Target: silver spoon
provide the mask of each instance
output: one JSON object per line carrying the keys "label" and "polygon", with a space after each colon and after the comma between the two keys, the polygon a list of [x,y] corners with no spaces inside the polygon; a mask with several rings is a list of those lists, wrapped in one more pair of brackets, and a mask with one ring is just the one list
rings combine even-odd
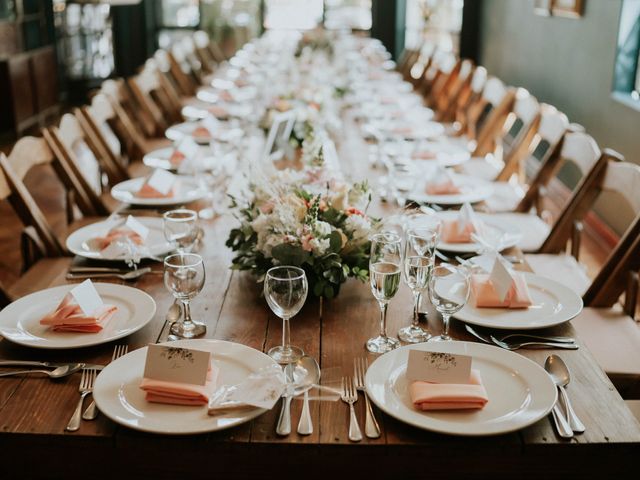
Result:
{"label": "silver spoon", "polygon": [[570,372],[564,361],[558,355],[550,355],[545,362],[545,369],[549,374],[558,387],[564,404],[565,405],[570,426],[573,431],[577,433],[582,433],[585,431],[585,427],[576,414],[572,406],[568,395],[566,391],[566,387],[570,381]]}
{"label": "silver spoon", "polygon": [[309,406],[308,390],[315,384],[318,384],[321,375],[320,368],[316,360],[312,357],[305,355],[298,360],[297,365],[294,371],[294,382],[304,389],[303,407],[297,429],[297,432],[301,435],[309,435],[313,433],[313,426]]}
{"label": "silver spoon", "polygon": [[122,274],[112,273],[102,273],[80,274],[67,274],[66,278],[69,279],[102,278],[116,278],[124,280],[133,280],[137,279],[150,272],[151,272],[151,268],[149,267],[139,269],[135,270]]}
{"label": "silver spoon", "polygon": [[46,375],[52,379],[56,379],[64,377],[72,374],[82,368],[85,365],[81,363],[76,363],[78,364],[64,365],[59,367],[53,370],[48,370],[34,369],[0,373],[0,377],[11,376],[20,374],[37,373],[42,373]]}

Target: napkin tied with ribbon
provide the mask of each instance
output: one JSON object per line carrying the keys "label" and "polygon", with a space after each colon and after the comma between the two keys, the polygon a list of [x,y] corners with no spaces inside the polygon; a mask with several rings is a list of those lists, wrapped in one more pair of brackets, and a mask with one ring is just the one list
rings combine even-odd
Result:
{"label": "napkin tied with ribbon", "polygon": [[457,218],[445,220],[442,223],[441,240],[446,243],[469,243],[473,241],[471,237],[482,229],[481,221],[477,217],[473,209],[469,203],[465,203],[458,213]]}
{"label": "napkin tied with ribbon", "polygon": [[482,409],[488,401],[487,393],[483,385],[479,371],[472,369],[468,384],[433,383],[421,381],[414,381],[409,386],[409,392],[412,403],[417,409],[425,411],[434,410]]}
{"label": "napkin tied with ribbon", "polygon": [[472,303],[478,308],[508,308],[512,309],[527,308],[533,304],[525,278],[522,273],[514,271],[506,265],[506,261],[499,256],[497,256],[490,274],[482,273],[476,273],[471,276],[471,295]]}

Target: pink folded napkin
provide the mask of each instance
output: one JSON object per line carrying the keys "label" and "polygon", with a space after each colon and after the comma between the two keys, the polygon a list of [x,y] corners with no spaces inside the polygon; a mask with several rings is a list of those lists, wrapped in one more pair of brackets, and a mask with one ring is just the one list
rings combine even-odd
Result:
{"label": "pink folded napkin", "polygon": [[192,131],[192,135],[194,139],[205,140],[210,140],[212,139],[211,132],[206,128],[202,126],[198,126]]}
{"label": "pink folded napkin", "polygon": [[413,404],[417,409],[425,411],[430,410],[478,409],[482,409],[488,401],[487,393],[482,383],[479,371],[472,369],[468,384],[443,384],[418,381],[412,382],[409,387],[410,396]]}
{"label": "pink folded napkin", "polygon": [[463,229],[459,229],[459,223],[457,219],[453,220],[446,220],[442,222],[441,231],[441,240],[446,243],[468,243],[472,242],[471,235],[477,232],[473,222],[467,222]]}
{"label": "pink folded napkin", "polygon": [[513,282],[504,300],[502,302],[494,286],[489,278],[490,274],[475,274],[471,276],[471,294],[473,302],[477,308],[508,308],[512,309],[529,307],[533,304],[524,276],[518,272],[513,272]]}
{"label": "pink folded napkin", "polygon": [[169,159],[170,164],[174,167],[178,167],[184,161],[186,157],[183,153],[176,149],[177,150],[174,150]]}
{"label": "pink folded napkin", "polygon": [[435,182],[427,184],[426,192],[430,195],[446,195],[457,194],[462,193],[460,189],[451,179],[447,179],[440,182]]}
{"label": "pink folded napkin", "polygon": [[218,118],[226,118],[230,115],[229,114],[228,110],[220,106],[215,105],[208,108],[208,112]]}
{"label": "pink folded napkin", "polygon": [[432,160],[437,158],[437,153],[433,151],[427,150],[421,150],[414,152],[412,156],[414,159],[423,160]]}
{"label": "pink folded napkin", "polygon": [[89,316],[86,316],[71,294],[67,293],[54,312],[47,315],[40,320],[40,324],[52,326],[53,331],[91,333],[97,333],[103,330],[104,326],[113,316],[117,310],[117,307],[112,305],[104,305]]}
{"label": "pink folded napkin", "polygon": [[150,402],[178,405],[195,406],[207,405],[211,396],[218,389],[219,370],[216,366],[211,365],[207,374],[207,380],[205,385],[197,385],[184,383],[154,380],[153,379],[143,378],[139,388],[145,391],[145,399]]}
{"label": "pink folded napkin", "polygon": [[164,195],[154,188],[149,185],[146,180],[139,191],[135,193],[136,196],[142,198],[172,198],[175,194],[175,186],[177,182],[173,186],[166,195]]}
{"label": "pink folded napkin", "polygon": [[113,242],[128,238],[137,245],[142,245],[144,242],[141,236],[126,226],[118,226],[120,227],[115,227],[108,231],[106,235],[102,237],[96,237],[89,240],[88,243],[90,247],[95,250],[103,250],[110,246]]}

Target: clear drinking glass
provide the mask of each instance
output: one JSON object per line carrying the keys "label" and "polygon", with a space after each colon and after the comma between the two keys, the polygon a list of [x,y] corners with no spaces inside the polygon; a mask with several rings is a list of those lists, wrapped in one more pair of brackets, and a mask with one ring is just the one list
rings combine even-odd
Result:
{"label": "clear drinking glass", "polygon": [[401,207],[404,208],[415,186],[417,179],[416,174],[411,162],[395,162],[391,171],[391,184],[397,204]]}
{"label": "clear drinking glass", "polygon": [[282,345],[269,350],[268,355],[281,364],[286,364],[295,362],[304,354],[303,350],[290,344],[290,319],[298,313],[304,304],[308,293],[308,284],[306,274],[301,268],[290,266],[280,266],[271,268],[267,271],[264,283],[264,294],[268,304],[272,311],[283,320]]}
{"label": "clear drinking glass", "polygon": [[193,338],[206,333],[206,325],[193,321],[191,317],[190,306],[190,302],[203,288],[205,281],[205,270],[203,260],[199,255],[188,253],[179,253],[165,257],[164,264],[164,282],[166,287],[173,295],[176,299],[181,301],[184,307],[184,319],[176,321],[171,328],[171,333],[181,338]]}
{"label": "clear drinking glass", "polygon": [[174,245],[177,251],[181,253],[186,253],[190,252],[197,239],[198,233],[198,229],[197,220],[198,216],[196,212],[188,209],[179,209],[166,212],[163,216],[163,225],[165,238]]}
{"label": "clear drinking glass", "polygon": [[448,334],[450,317],[461,309],[466,303],[468,299],[470,287],[470,281],[468,273],[466,269],[446,264],[433,268],[429,282],[429,295],[432,303],[436,309],[443,316],[443,333],[439,336],[431,338],[431,341],[448,341],[452,339]]}
{"label": "clear drinking glass", "polygon": [[386,330],[386,318],[388,303],[396,294],[400,285],[401,269],[401,239],[399,235],[389,232],[383,232],[373,236],[371,242],[371,250],[369,266],[370,284],[372,292],[379,304],[381,313],[380,322],[380,335],[365,342],[367,350],[374,353],[384,353],[399,347],[400,343],[397,339],[388,337]]}
{"label": "clear drinking glass", "polygon": [[434,265],[434,259],[438,238],[438,231],[427,228],[408,229],[405,238],[403,265],[404,280],[412,291],[414,298],[413,320],[411,325],[400,329],[397,336],[402,340],[409,343],[417,343],[427,341],[431,337],[430,333],[419,325],[419,308],[422,294],[427,290],[431,271]]}

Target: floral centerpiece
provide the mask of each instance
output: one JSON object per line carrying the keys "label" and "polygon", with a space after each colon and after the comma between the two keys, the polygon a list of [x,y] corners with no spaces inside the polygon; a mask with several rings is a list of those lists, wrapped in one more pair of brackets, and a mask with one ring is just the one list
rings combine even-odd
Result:
{"label": "floral centerpiece", "polygon": [[233,197],[233,206],[236,210],[240,226],[232,230],[226,244],[236,252],[232,269],[252,271],[259,282],[263,281],[266,270],[277,265],[291,265],[303,268],[307,275],[311,291],[317,297],[334,298],[348,277],[354,277],[366,282],[368,278],[368,267],[370,243],[369,235],[375,221],[366,215],[366,211],[371,198],[370,190],[366,182],[352,184],[343,180],[339,174],[323,165],[321,160],[322,148],[318,149],[317,142],[305,152],[306,161],[313,161],[301,171],[284,170],[275,172],[256,182],[249,184],[249,198],[242,200]]}

